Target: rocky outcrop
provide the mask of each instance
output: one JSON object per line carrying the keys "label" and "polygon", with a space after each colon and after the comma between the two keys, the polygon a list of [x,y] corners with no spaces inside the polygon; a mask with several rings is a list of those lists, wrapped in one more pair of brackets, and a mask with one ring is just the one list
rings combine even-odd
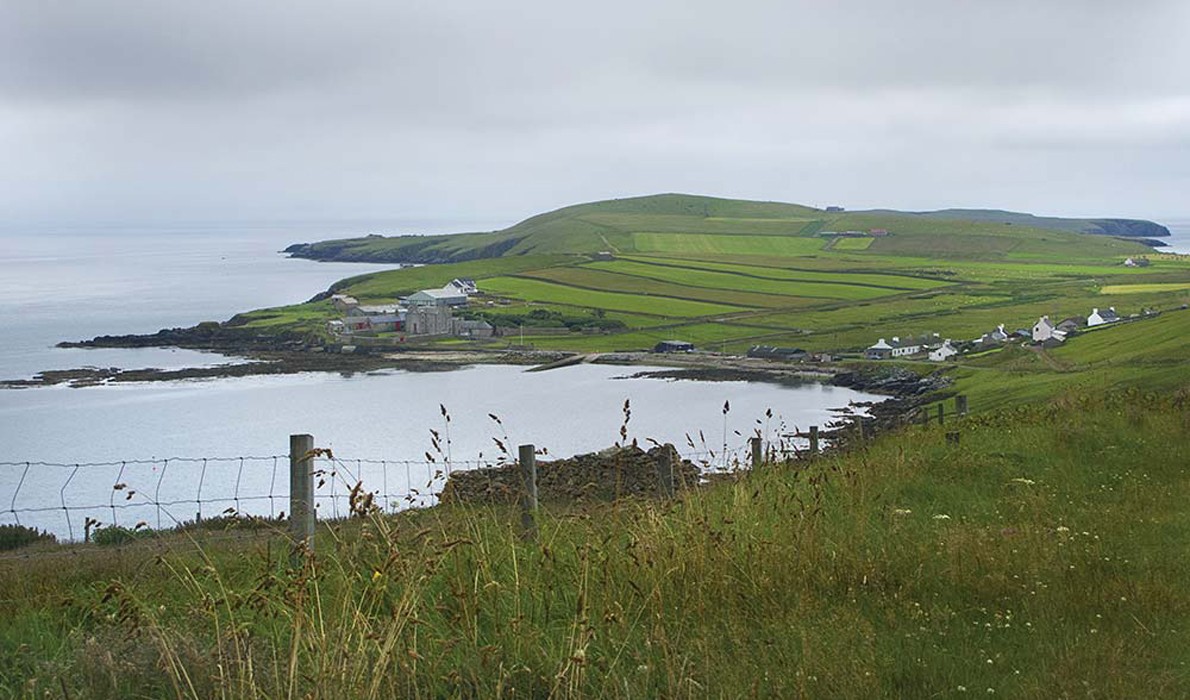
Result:
{"label": "rocky outcrop", "polygon": [[[681,459],[671,444],[645,451],[637,447],[618,448],[537,464],[538,499],[547,502],[609,501],[627,497],[657,497],[660,493],[659,467],[667,452],[673,466],[675,490],[697,486],[700,478],[700,469],[690,461]],[[515,504],[521,489],[520,468],[514,463],[485,469],[452,472],[439,499],[442,503],[467,504]]]}

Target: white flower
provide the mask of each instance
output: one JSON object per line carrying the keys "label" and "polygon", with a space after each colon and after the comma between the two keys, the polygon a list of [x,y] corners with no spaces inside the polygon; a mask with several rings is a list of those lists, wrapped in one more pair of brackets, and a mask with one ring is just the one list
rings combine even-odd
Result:
{"label": "white flower", "polygon": [[911,509],[897,508],[892,511],[893,515],[901,516],[908,515],[912,513]]}
{"label": "white flower", "polygon": [[947,514],[937,514],[933,516],[933,520],[948,520],[952,517]]}

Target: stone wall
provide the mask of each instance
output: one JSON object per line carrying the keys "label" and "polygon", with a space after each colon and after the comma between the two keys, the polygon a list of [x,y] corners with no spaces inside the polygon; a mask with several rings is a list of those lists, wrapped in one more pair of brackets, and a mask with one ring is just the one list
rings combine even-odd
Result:
{"label": "stone wall", "polygon": [[[671,444],[645,451],[637,447],[617,448],[555,461],[539,461],[537,465],[539,499],[545,502],[607,501],[628,496],[656,497],[660,495],[658,465],[665,451],[669,450],[674,468],[675,490],[697,486],[700,476],[699,468],[689,461],[681,459]],[[515,463],[487,469],[452,472],[440,497],[442,503],[489,504],[494,503],[510,504],[516,502],[521,486],[519,466]]]}

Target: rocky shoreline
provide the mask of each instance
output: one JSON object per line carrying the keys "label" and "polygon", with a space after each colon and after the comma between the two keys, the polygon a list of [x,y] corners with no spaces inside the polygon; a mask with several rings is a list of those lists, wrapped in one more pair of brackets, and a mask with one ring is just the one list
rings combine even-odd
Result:
{"label": "rocky shoreline", "polygon": [[448,371],[476,364],[526,365],[546,369],[567,359],[622,366],[661,365],[667,369],[652,369],[624,375],[678,380],[767,382],[790,386],[823,383],[889,396],[888,400],[843,408],[837,420],[823,427],[839,445],[845,442],[862,420],[864,433],[873,434],[901,424],[924,400],[950,383],[942,370],[922,375],[898,366],[786,363],[777,361],[711,353],[655,354],[646,352],[614,353],[584,356],[575,353],[509,348],[430,349],[423,348],[371,350],[357,348],[351,353],[338,352],[295,334],[262,334],[254,330],[218,323],[205,323],[189,328],[166,329],[147,335],[100,336],[90,340],[59,343],[59,347],[88,348],[124,348],[173,347],[222,353],[238,360],[219,365],[176,369],[97,367],[44,371],[31,378],[0,379],[0,390],[63,385],[74,388],[114,383],[192,380],[321,372],[349,374],[399,370],[424,372]]}

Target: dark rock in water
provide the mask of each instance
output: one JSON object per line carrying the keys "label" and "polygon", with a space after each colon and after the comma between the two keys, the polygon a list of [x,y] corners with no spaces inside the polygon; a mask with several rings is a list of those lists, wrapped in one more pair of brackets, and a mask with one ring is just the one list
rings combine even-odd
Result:
{"label": "dark rock in water", "polygon": [[[645,451],[635,446],[615,449],[537,464],[539,499],[548,502],[610,501],[625,497],[656,497],[660,492],[658,466],[667,450],[673,465],[675,489],[691,488],[699,484],[700,470],[691,461],[681,459],[671,444]],[[440,497],[441,503],[470,504],[511,504],[516,502],[521,488],[520,468],[515,463],[483,469],[453,472],[449,477]]]}
{"label": "dark rock in water", "polygon": [[948,378],[938,373],[921,376],[905,368],[892,367],[871,371],[854,371],[837,374],[831,382],[835,385],[860,390],[896,395],[901,397],[922,395],[948,386],[951,382]]}

